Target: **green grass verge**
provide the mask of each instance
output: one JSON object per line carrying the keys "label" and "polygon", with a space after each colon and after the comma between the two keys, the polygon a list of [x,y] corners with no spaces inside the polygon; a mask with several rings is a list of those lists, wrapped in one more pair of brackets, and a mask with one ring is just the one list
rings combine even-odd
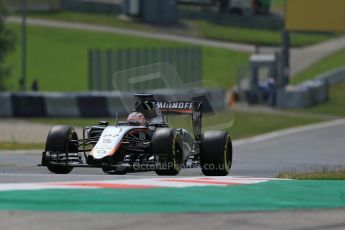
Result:
{"label": "green grass verge", "polygon": [[271,0],[271,6],[273,10],[273,11],[277,12],[284,13],[285,4],[285,0]]}
{"label": "green grass verge", "polygon": [[[345,65],[345,49],[342,49],[337,52],[329,56],[308,68],[300,73],[296,74],[291,80],[292,84],[297,84],[307,80],[313,79],[319,75],[337,68],[344,67]],[[303,112],[319,114],[336,116],[343,117],[345,116],[345,84],[340,84],[335,86],[330,89],[330,99],[328,102],[321,105],[315,106],[308,108],[300,110],[299,111]]]}
{"label": "green grass verge", "polygon": [[345,168],[333,169],[323,168],[325,169],[320,169],[308,172],[299,173],[295,172],[287,173],[282,173],[277,176],[279,178],[289,179],[306,180],[345,180]]}
{"label": "green grass verge", "polygon": [[[253,44],[257,45],[274,46],[281,46],[282,36],[280,31],[275,31],[256,29],[251,29],[232,27],[213,24],[209,22],[205,21],[198,21],[197,23],[199,31],[202,37],[213,39],[235,42]],[[334,35],[328,34],[302,33],[291,33],[291,45],[295,47],[299,47],[313,44],[317,43],[322,42],[329,39],[334,38]]]}
{"label": "green grass verge", "polygon": [[9,142],[0,142],[0,150],[20,150],[37,149],[44,149],[44,144],[36,143],[27,143]]}
{"label": "green grass verge", "polygon": [[[87,69],[87,53],[89,48],[107,49],[132,48],[153,48],[183,46],[185,44],[152,39],[147,39],[103,33],[98,33],[65,29],[60,29],[44,27],[28,26],[28,63],[27,78],[28,86],[34,79],[38,79],[41,91],[58,91],[67,92],[88,90]],[[212,80],[222,87],[227,88],[233,85],[235,81],[237,68],[247,63],[249,54],[245,53],[215,48],[204,47],[203,70],[203,78],[206,80]],[[8,89],[14,91],[18,90],[18,84],[21,74],[21,45],[18,39],[16,50],[8,56],[6,64],[12,69],[12,73],[6,83]],[[20,26],[12,24],[7,25],[16,32],[18,37],[20,37]]]}
{"label": "green grass verge", "polygon": [[[225,129],[226,131],[230,132],[233,139],[237,139],[249,137],[274,131],[278,130],[320,122],[323,120],[312,118],[306,118],[286,116],[276,115],[261,114],[237,112],[235,113],[222,113],[217,116],[205,116],[203,120],[203,127],[206,128],[218,126],[222,127],[222,124],[233,124],[233,126]],[[30,122],[54,125],[65,124],[75,126],[84,126],[95,125],[100,120],[109,120],[111,124],[115,120],[112,118],[103,118],[81,119],[60,119],[38,118],[29,119]],[[171,116],[169,119],[169,123],[171,123],[172,127],[185,127],[191,131],[191,117]]]}
{"label": "green grass verge", "polygon": [[[275,31],[255,29],[247,29],[214,24],[206,21],[196,20],[191,21],[196,27],[196,31],[201,37],[219,40],[260,45],[277,46],[281,45],[281,31]],[[111,15],[95,13],[86,13],[66,12],[47,13],[31,13],[29,17],[70,22],[79,22],[91,24],[111,26],[122,28],[154,32],[154,28],[149,26],[146,24],[138,22],[130,22],[119,19],[116,15]],[[328,34],[306,33],[291,33],[291,45],[297,47],[309,45],[324,41],[334,37],[334,35]],[[281,7],[283,3],[279,0],[274,7]],[[186,30],[185,33],[187,34],[190,32]]]}
{"label": "green grass verge", "polygon": [[236,112],[234,118],[234,126],[228,130],[232,135],[234,139],[239,139],[243,138],[250,137],[275,131],[289,128],[293,127],[306,125],[314,123],[321,122],[322,120],[314,118],[306,118],[286,116],[276,115],[262,114],[248,113],[244,113]]}
{"label": "green grass verge", "polygon": [[345,61],[344,63],[345,57],[345,49],[341,49],[335,53],[330,55],[327,57],[314,64],[305,70],[299,73],[294,76],[293,77],[291,81],[294,85],[303,81],[312,79],[319,75],[337,68],[345,66]]}
{"label": "green grass verge", "polygon": [[298,110],[298,111],[302,112],[318,114],[334,116],[343,117],[345,117],[345,84],[341,84],[335,86],[330,89],[330,98],[328,102],[323,104],[304,109]]}

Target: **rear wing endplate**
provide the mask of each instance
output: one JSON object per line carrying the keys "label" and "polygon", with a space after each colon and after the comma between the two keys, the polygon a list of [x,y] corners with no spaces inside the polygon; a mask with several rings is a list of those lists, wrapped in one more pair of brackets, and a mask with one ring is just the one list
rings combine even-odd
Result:
{"label": "rear wing endplate", "polygon": [[183,114],[192,115],[192,123],[194,134],[195,140],[198,142],[202,141],[201,140],[202,126],[202,102],[200,101],[180,101],[168,102],[156,101],[155,103],[157,108],[163,113],[168,114]]}

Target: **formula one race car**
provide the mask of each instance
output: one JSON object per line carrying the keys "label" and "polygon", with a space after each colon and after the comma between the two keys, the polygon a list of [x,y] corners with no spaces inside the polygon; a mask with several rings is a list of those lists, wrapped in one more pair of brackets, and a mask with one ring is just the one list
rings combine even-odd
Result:
{"label": "formula one race car", "polygon": [[[75,128],[67,126],[56,126],[51,129],[48,135],[45,149],[43,153],[41,166],[46,166],[49,171],[58,174],[69,174],[74,167],[97,167],[109,174],[124,174],[130,172],[155,171],[159,175],[177,175],[183,167],[201,166],[203,174],[207,176],[223,176],[228,175],[232,164],[232,143],[229,134],[223,131],[211,131],[201,134],[202,102],[181,101],[177,102],[169,102],[155,101],[153,94],[136,94],[135,110],[128,117],[126,121],[111,125],[106,121],[99,122],[98,126],[84,127],[83,132],[83,138],[79,140]],[[165,114],[170,112],[188,114],[192,115],[193,136],[182,128],[169,128]]]}

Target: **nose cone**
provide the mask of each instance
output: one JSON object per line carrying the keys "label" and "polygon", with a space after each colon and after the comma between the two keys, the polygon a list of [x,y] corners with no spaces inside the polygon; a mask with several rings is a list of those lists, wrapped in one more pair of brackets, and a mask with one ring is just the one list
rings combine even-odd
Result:
{"label": "nose cone", "polygon": [[92,156],[90,154],[87,158],[87,164],[90,165],[97,166],[112,165],[116,163],[114,162],[113,161],[112,156],[106,156],[100,159],[96,159]]}

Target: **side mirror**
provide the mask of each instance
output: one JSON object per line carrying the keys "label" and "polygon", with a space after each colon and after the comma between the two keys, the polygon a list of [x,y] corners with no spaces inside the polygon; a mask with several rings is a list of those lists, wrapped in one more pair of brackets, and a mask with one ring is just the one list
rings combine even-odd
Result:
{"label": "side mirror", "polygon": [[108,126],[109,124],[109,122],[107,121],[99,121],[98,124],[102,126]]}

